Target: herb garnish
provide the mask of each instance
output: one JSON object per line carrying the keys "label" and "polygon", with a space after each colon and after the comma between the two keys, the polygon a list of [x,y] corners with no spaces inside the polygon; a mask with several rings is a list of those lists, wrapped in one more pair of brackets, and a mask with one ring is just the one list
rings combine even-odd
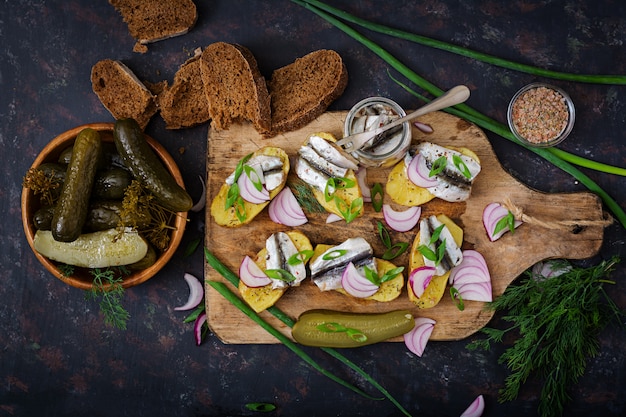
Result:
{"label": "herb garnish", "polygon": [[433,251],[429,246],[437,242],[442,231],[445,226],[446,225],[442,224],[435,229],[432,234],[428,245],[423,244],[418,246],[418,251],[427,259],[434,262],[436,266],[440,264],[445,254],[446,244],[445,238]]}
{"label": "herb garnish", "polygon": [[335,322],[324,322],[315,327],[320,331],[328,333],[341,333],[345,332],[349,338],[357,342],[363,343],[367,341],[367,336],[361,331],[357,329],[345,327],[339,323]]}
{"label": "herb garnish", "polygon": [[[127,322],[131,316],[124,308],[121,303],[124,293],[124,289],[122,285],[123,279],[116,272],[113,268],[104,269],[96,268],[88,270],[94,277],[92,288],[86,292],[86,298],[93,300],[100,298],[100,311],[103,312],[105,324],[115,327],[119,329],[126,330]],[[124,274],[128,275],[129,271],[122,266],[117,268]]]}
{"label": "herb garnish", "polygon": [[[468,345],[469,349],[489,349],[492,342],[501,342],[507,333],[515,330],[519,338],[499,357],[499,362],[507,365],[511,372],[505,381],[505,386],[500,392],[499,400],[503,402],[513,400],[517,397],[522,385],[532,373],[544,380],[538,408],[540,416],[553,416],[562,415],[565,405],[570,399],[567,388],[576,382],[585,371],[587,359],[596,355],[599,349],[598,338],[599,332],[613,319],[620,321],[625,315],[606,294],[603,285],[614,282],[606,279],[620,258],[614,257],[591,268],[574,267],[568,270],[557,267],[551,269],[565,271],[560,275],[547,278],[528,271],[519,283],[508,287],[503,294],[487,306],[494,311],[508,311],[503,319],[512,325],[505,329],[485,328],[480,330],[487,335],[487,339],[474,341]],[[565,261],[560,261],[564,265],[570,265]]]}
{"label": "herb garnish", "polygon": [[382,222],[377,221],[377,227],[381,240],[383,244],[386,248],[386,250],[382,256],[382,259],[386,260],[390,260],[394,259],[404,253],[407,249],[409,245],[407,242],[397,242],[392,244],[391,239],[389,232]]}

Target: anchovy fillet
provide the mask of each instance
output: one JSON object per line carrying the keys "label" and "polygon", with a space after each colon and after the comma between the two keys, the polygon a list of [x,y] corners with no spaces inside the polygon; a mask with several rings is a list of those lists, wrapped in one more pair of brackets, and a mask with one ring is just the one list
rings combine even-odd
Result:
{"label": "anchovy fillet", "polygon": [[301,146],[298,152],[300,158],[304,159],[314,168],[322,172],[330,177],[345,177],[348,169],[337,165],[329,161],[316,152],[312,147],[306,146]]}
{"label": "anchovy fillet", "polygon": [[[438,184],[432,187],[427,188],[433,195],[446,201],[455,202],[468,200],[473,182],[481,169],[480,164],[474,159],[457,151],[438,145],[428,142],[423,142],[416,146],[416,151],[424,156],[427,167],[431,168],[437,159],[443,156],[447,159],[443,171],[436,176]],[[467,168],[470,175],[467,178],[455,163],[455,156],[459,158]]]}
{"label": "anchovy fillet", "polygon": [[[248,161],[245,165],[255,168],[260,168],[264,175],[265,176],[269,174],[274,174],[273,184],[275,184],[279,172],[280,174],[280,180],[278,184],[282,181],[284,173],[282,171],[283,163],[281,158],[277,156],[265,155],[256,155],[248,160]],[[234,183],[235,171],[227,177],[225,181],[228,185],[232,185]],[[266,188],[270,191],[279,185],[275,185],[272,189],[266,185]]]}
{"label": "anchovy fillet", "polygon": [[[420,245],[426,246],[435,253],[437,253],[437,249],[442,243],[445,244],[445,252],[443,258],[440,263],[436,264],[436,262],[424,256],[424,265],[436,268],[435,274],[439,276],[444,274],[462,261],[463,257],[461,249],[456,243],[449,229],[433,215],[420,221]],[[443,227],[440,232],[437,241],[431,243],[431,238],[435,230],[443,224]]]}
{"label": "anchovy fillet", "polygon": [[272,279],[272,288],[283,288],[287,286],[298,286],[306,276],[306,270],[303,262],[295,265],[291,265],[287,262],[292,256],[296,255],[298,251],[295,245],[289,236],[283,232],[278,232],[271,235],[266,241],[266,269],[282,269],[287,271],[293,275],[297,280],[290,282],[276,279]]}
{"label": "anchovy fillet", "polygon": [[356,161],[339,149],[334,145],[318,135],[311,135],[308,141],[308,145],[317,153],[332,164],[348,169],[352,169],[354,170],[358,169],[358,165]]}
{"label": "anchovy fillet", "polygon": [[349,239],[338,245],[330,248],[317,258],[310,264],[311,278],[321,291],[325,291],[342,288],[341,283],[341,278],[344,270],[351,261],[363,275],[366,267],[376,272],[376,265],[373,255],[373,250],[370,244],[364,238],[358,237]]}

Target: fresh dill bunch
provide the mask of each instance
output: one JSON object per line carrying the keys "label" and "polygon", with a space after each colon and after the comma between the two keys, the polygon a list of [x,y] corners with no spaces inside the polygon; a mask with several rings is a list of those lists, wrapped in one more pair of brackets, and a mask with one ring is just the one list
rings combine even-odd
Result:
{"label": "fresh dill bunch", "polygon": [[606,278],[619,260],[618,256],[589,268],[573,267],[564,261],[552,267],[560,273],[549,278],[535,274],[532,270],[526,271],[525,276],[519,283],[508,287],[502,295],[486,306],[492,310],[506,312],[502,319],[512,324],[506,329],[485,328],[481,330],[488,338],[470,343],[468,349],[489,349],[492,343],[500,343],[506,334],[515,331],[518,337],[513,344],[499,357],[499,363],[506,364],[511,372],[505,380],[505,387],[499,391],[499,402],[511,401],[517,397],[521,387],[531,375],[543,381],[538,410],[542,417],[561,416],[565,405],[571,399],[567,389],[583,375],[588,359],[597,355],[599,348],[598,336],[601,330],[612,320],[617,319],[621,324],[624,314],[604,291],[604,284],[615,283]]}
{"label": "fresh dill bunch", "polygon": [[[94,277],[92,288],[86,292],[86,298],[93,300],[100,298],[99,307],[104,316],[105,324],[115,327],[122,330],[126,330],[130,315],[121,303],[124,293],[124,289],[122,285],[122,279],[119,274],[115,273],[114,269],[108,268],[103,270],[99,268],[90,269],[90,272]],[[130,272],[123,267],[119,267],[122,273],[127,275]]]}
{"label": "fresh dill bunch", "polygon": [[323,213],[326,211],[322,205],[318,202],[313,193],[309,185],[301,180],[296,180],[287,184],[291,189],[299,204],[304,210],[310,213]]}

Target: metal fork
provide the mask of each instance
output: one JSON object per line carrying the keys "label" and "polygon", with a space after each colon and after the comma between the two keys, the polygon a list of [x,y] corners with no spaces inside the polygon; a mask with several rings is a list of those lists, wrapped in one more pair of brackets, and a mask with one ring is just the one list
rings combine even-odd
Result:
{"label": "metal fork", "polygon": [[347,136],[336,142],[336,144],[342,147],[349,152],[353,152],[361,148],[372,139],[386,131],[395,127],[403,123],[423,115],[431,112],[462,103],[468,99],[470,95],[470,90],[465,85],[458,85],[449,90],[445,93],[422,107],[411,113],[390,123],[378,128]]}

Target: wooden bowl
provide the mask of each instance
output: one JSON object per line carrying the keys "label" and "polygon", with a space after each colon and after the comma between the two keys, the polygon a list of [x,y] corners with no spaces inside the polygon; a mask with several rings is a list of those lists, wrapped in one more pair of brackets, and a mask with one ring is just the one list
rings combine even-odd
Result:
{"label": "wooden bowl", "polygon": [[[63,282],[77,288],[87,290],[92,288],[93,277],[86,268],[76,268],[72,276],[65,276],[55,262],[39,254],[34,248],[33,240],[36,230],[33,223],[33,215],[40,207],[39,198],[29,189],[23,187],[21,199],[22,220],[25,234],[28,242],[36,257],[46,269]],[[99,132],[103,142],[113,142],[113,123],[93,123],[76,127],[59,135],[46,145],[37,157],[30,168],[36,168],[40,165],[47,162],[56,162],[62,151],[72,144],[79,132],[85,128],[91,128]],[[175,229],[171,233],[169,245],[165,251],[161,253],[156,262],[148,268],[123,276],[122,286],[126,288],[141,284],[155,275],[172,257],[181,242],[187,219],[187,212],[180,212],[175,216],[174,225]],[[177,166],[169,153],[157,141],[146,135],[146,139],[151,147],[160,158],[165,166],[180,186],[184,188],[183,179]]]}

